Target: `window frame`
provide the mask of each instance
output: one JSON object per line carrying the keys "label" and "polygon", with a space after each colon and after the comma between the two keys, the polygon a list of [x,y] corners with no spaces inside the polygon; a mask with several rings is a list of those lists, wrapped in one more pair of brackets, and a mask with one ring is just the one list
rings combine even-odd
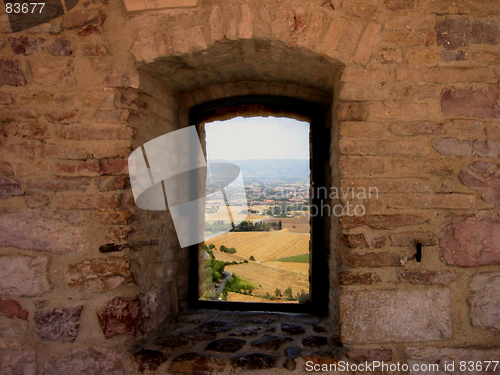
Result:
{"label": "window frame", "polygon": [[[217,301],[205,301],[199,299],[199,243],[189,247],[189,307],[193,309],[206,309],[240,311],[307,313],[320,316],[324,316],[328,314],[330,284],[329,269],[329,250],[326,245],[330,230],[324,217],[318,215],[310,218],[311,237],[310,244],[311,265],[309,270],[310,300],[305,304],[291,303],[268,303]],[[286,114],[304,116],[310,120],[310,189],[318,189],[318,187],[327,187],[327,173],[330,157],[330,127],[325,122],[328,109],[319,104],[288,97],[264,95],[249,95],[220,99],[207,102],[192,107],[189,114],[190,125],[195,125],[198,133],[200,129],[200,123],[211,117],[223,117],[219,113],[225,113],[238,112],[237,107],[254,106],[259,106],[279,112],[279,116]],[[328,204],[328,197],[319,197],[310,193],[311,204],[320,207]],[[198,186],[198,181],[193,181],[192,186]],[[257,111],[254,116],[260,116]]]}

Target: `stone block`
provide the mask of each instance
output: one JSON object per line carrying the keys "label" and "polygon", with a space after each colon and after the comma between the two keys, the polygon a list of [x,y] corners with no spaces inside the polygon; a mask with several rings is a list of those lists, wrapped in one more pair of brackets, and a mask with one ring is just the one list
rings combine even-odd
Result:
{"label": "stone block", "polygon": [[22,36],[18,38],[9,37],[9,42],[15,54],[27,56],[37,52],[40,52],[46,40],[42,38],[38,38],[34,39],[28,37]]}
{"label": "stone block", "polygon": [[81,313],[83,306],[74,307],[58,308],[52,310],[42,311],[36,311],[34,314],[34,331],[41,340],[46,341],[74,342],[78,334],[79,322]]}
{"label": "stone block", "polygon": [[139,297],[132,298],[118,297],[110,301],[101,309],[97,313],[99,323],[106,338],[112,337],[116,335],[136,335],[138,331],[142,332],[142,328],[144,323],[144,318]]}
{"label": "stone block", "polygon": [[360,363],[367,361],[369,362],[378,361],[382,361],[387,362],[391,361],[393,356],[391,349],[350,349],[347,354],[347,357],[352,360],[354,360]]}
{"label": "stone block", "polygon": [[37,375],[36,356],[35,351],[25,351],[17,353],[9,353],[5,355],[1,363],[0,368],[0,374],[21,375]]}
{"label": "stone block", "polygon": [[256,370],[267,369],[276,367],[277,358],[268,354],[256,353],[251,354],[245,354],[233,356],[231,358],[231,363],[234,368],[242,368],[246,370]]}
{"label": "stone block", "polygon": [[208,344],[205,349],[207,351],[226,352],[233,353],[241,349],[247,342],[244,340],[232,338],[225,338],[213,341]]}
{"label": "stone block", "polygon": [[0,232],[2,235],[0,238],[0,246],[17,248],[35,251],[47,251],[55,253],[77,253],[86,249],[86,241],[84,233],[84,229],[80,226],[76,226],[63,219],[52,219],[24,210],[20,210],[15,213],[5,213],[0,216]]}
{"label": "stone block", "polygon": [[413,215],[393,214],[387,215],[374,215],[343,217],[341,219],[341,227],[348,229],[366,225],[374,229],[386,229],[391,230],[396,228],[419,224],[423,223],[423,219],[421,217]]}
{"label": "stone block", "polygon": [[426,134],[444,134],[445,132],[444,124],[424,121],[422,122],[401,122],[395,123],[390,126],[390,130],[394,135],[403,136],[410,136]]}
{"label": "stone block", "polygon": [[374,290],[370,291],[356,290],[344,290],[340,296],[340,314],[342,326],[341,333],[342,341],[349,344],[399,342],[442,341],[450,339],[452,334],[451,327],[451,306],[450,291],[446,289],[435,289],[426,291],[416,290]]}
{"label": "stone block", "polygon": [[21,67],[18,61],[10,60],[0,60],[0,86],[6,85],[13,86],[25,86],[26,81],[21,71]]}
{"label": "stone block", "polygon": [[434,285],[434,284],[446,286],[452,282],[457,278],[457,275],[452,273],[447,272],[431,271],[418,271],[409,270],[401,272],[398,276],[398,279],[403,282],[408,282],[413,285]]}
{"label": "stone block", "polygon": [[368,110],[365,102],[342,102],[339,107],[338,114],[339,121],[365,121],[368,116]]}
{"label": "stone block", "polygon": [[489,139],[487,140],[474,140],[473,145],[473,156],[479,157],[492,158],[500,158],[500,140],[494,139]]}
{"label": "stone block", "polygon": [[73,191],[84,192],[89,186],[91,181],[87,178],[60,178],[56,179],[51,179],[47,180],[43,179],[29,180],[26,183],[26,191],[31,192],[35,191],[44,192],[56,192]]}
{"label": "stone block", "polygon": [[157,0],[153,2],[145,0],[125,0],[124,2],[126,9],[130,12],[135,11],[160,9],[177,8],[194,7],[198,5],[198,0]]}
{"label": "stone block", "polygon": [[69,56],[73,53],[72,52],[71,42],[65,39],[61,38],[57,38],[55,42],[51,45],[47,47],[47,49],[52,55],[57,56]]}
{"label": "stone block", "polygon": [[413,9],[414,7],[414,0],[385,0],[385,4],[388,9],[392,11],[404,10],[409,9]]}
{"label": "stone block", "polygon": [[0,178],[0,199],[5,199],[14,196],[19,196],[24,194],[20,181],[16,179],[10,178]]}
{"label": "stone block", "polygon": [[460,18],[458,19],[446,19],[440,22],[436,26],[437,42],[438,46],[442,46],[446,49],[451,50],[466,46],[473,44],[488,44],[493,45],[498,44],[500,37],[500,28],[497,22],[493,20],[478,20],[474,21],[466,18]]}
{"label": "stone block", "polygon": [[168,358],[161,352],[152,350],[143,349],[133,354],[133,357],[136,362],[139,363],[139,372],[143,373],[143,372],[147,370],[152,371],[156,371],[162,364],[166,362]]}
{"label": "stone block", "polygon": [[88,26],[99,26],[103,23],[103,19],[100,13],[97,9],[91,9],[89,10],[74,11],[66,13],[63,17],[63,24],[64,28],[69,29],[77,28],[79,29]]}
{"label": "stone block", "polygon": [[500,207],[500,165],[488,163],[482,161],[478,161],[462,169],[459,173],[460,182],[466,186],[476,191],[481,197],[484,200],[488,203],[496,207]]}
{"label": "stone block", "polygon": [[323,336],[309,336],[303,339],[302,340],[302,345],[305,347],[312,348],[316,348],[324,346],[328,344],[328,338]]}
{"label": "stone block", "polygon": [[402,232],[390,236],[391,240],[392,246],[397,247],[412,247],[419,243],[424,246],[433,246],[437,245],[437,239],[435,234],[431,232]]}
{"label": "stone block", "polygon": [[260,349],[267,350],[271,350],[275,351],[285,344],[294,340],[291,338],[286,336],[282,336],[267,334],[258,339],[251,342],[251,345]]}
{"label": "stone block", "polygon": [[8,318],[17,318],[23,320],[27,320],[29,315],[28,311],[24,310],[21,305],[17,301],[9,299],[4,299],[0,298],[0,315],[6,316]]}
{"label": "stone block", "polygon": [[470,310],[469,314],[471,319],[472,325],[479,328],[492,328],[500,330],[500,318],[498,311],[500,304],[500,290],[498,286],[500,282],[500,272],[492,272],[488,273],[483,273],[473,276],[471,283],[471,295],[469,299]]}
{"label": "stone block", "polygon": [[105,258],[99,258],[91,259],[78,263],[69,265],[66,269],[65,276],[65,280],[70,287],[75,287],[86,292],[100,292],[112,290],[126,283],[131,283],[133,280],[130,270],[130,263],[126,258],[120,257],[109,257]]}
{"label": "stone block", "polygon": [[79,374],[117,375],[125,375],[124,371],[118,355],[108,348],[104,348],[92,347],[87,350],[79,349],[71,349],[62,354],[57,355],[46,362],[43,371],[43,375],[56,375]]}
{"label": "stone block", "polygon": [[28,322],[23,320],[13,319],[1,316],[0,317],[0,350],[18,350],[25,349],[24,339],[27,334],[28,330]]}
{"label": "stone block", "polygon": [[457,67],[435,67],[424,70],[422,73],[423,82],[440,83],[471,82],[496,82],[496,75],[494,71],[488,67],[473,68]]}
{"label": "stone block", "polygon": [[465,156],[472,156],[473,148],[473,140],[462,140],[455,138],[441,138],[432,140],[432,145],[437,152],[442,155]]}
{"label": "stone block", "polygon": [[381,25],[373,23],[369,23],[365,29],[358,45],[356,52],[354,56],[354,61],[362,65],[366,65],[370,60],[372,55],[373,49],[377,42],[379,33],[381,29]]}
{"label": "stone block", "polygon": [[480,211],[475,215],[457,215],[448,217],[440,227],[440,231],[438,235],[438,239],[440,247],[440,254],[448,264],[456,266],[469,267],[493,264],[500,264],[500,243],[497,239],[500,235],[500,217],[497,213],[485,211]]}
{"label": "stone block", "polygon": [[[44,86],[54,86],[73,82],[73,69],[72,60],[63,59],[55,59],[51,60],[45,59],[45,61],[37,61],[30,63],[30,69],[32,78],[34,82]],[[67,13],[72,14],[73,12]]]}
{"label": "stone block", "polygon": [[47,270],[49,258],[45,256],[34,257],[24,256],[0,256],[0,294],[3,295],[32,297],[38,296],[49,291],[50,287],[49,281],[47,277]]}
{"label": "stone block", "polygon": [[222,371],[224,369],[224,365],[217,357],[190,352],[182,354],[174,359],[170,366],[169,371],[171,373],[193,374],[210,373],[214,373]]}
{"label": "stone block", "polygon": [[374,283],[381,282],[381,279],[379,275],[371,272],[367,273],[342,272],[341,272],[340,275],[340,285],[349,285],[360,284],[369,285]]}
{"label": "stone block", "polygon": [[471,89],[460,89],[452,88],[443,91],[441,95],[441,104],[442,112],[448,117],[465,117],[470,118],[493,119],[500,118],[500,88],[495,87],[491,87],[477,90]]}

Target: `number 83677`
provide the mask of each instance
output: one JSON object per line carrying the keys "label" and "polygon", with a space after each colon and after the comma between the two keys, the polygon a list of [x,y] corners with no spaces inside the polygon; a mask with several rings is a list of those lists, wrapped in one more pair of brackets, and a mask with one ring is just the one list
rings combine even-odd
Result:
{"label": "number 83677", "polygon": [[45,3],[6,3],[6,12],[9,13],[13,13],[17,14],[24,13],[35,13],[35,11],[38,11],[38,13],[42,13],[43,8],[45,5]]}

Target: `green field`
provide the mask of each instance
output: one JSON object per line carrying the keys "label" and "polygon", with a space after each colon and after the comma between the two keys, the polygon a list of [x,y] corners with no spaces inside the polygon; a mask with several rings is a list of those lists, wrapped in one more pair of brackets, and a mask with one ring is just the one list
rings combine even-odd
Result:
{"label": "green field", "polygon": [[293,256],[277,259],[276,260],[276,261],[283,262],[305,263],[309,263],[309,253],[305,254]]}

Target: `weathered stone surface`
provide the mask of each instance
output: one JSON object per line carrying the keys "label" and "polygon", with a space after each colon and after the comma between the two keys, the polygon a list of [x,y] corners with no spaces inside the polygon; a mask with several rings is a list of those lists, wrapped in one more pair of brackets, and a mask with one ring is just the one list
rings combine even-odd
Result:
{"label": "weathered stone surface", "polygon": [[265,350],[277,350],[284,344],[294,340],[291,338],[286,336],[282,336],[274,335],[267,334],[260,338],[251,342],[251,345],[259,348]]}
{"label": "weathered stone surface", "polygon": [[437,341],[451,339],[451,306],[450,291],[446,289],[434,289],[429,291],[411,290],[399,290],[345,291],[340,294],[340,314],[342,326],[341,334],[343,343],[367,343]]}
{"label": "weathered stone surface", "polygon": [[341,219],[341,223],[342,227],[348,229],[360,226],[366,225],[374,229],[393,229],[406,226],[418,224],[422,223],[424,221],[421,217],[413,215],[400,215],[397,214],[393,215],[377,215],[355,216],[349,217],[343,216]]}
{"label": "weathered stone surface", "polygon": [[302,345],[305,347],[319,347],[324,346],[328,344],[328,338],[327,338],[323,336],[308,336],[302,340]]}
{"label": "weathered stone surface", "polygon": [[98,44],[86,44],[82,46],[82,51],[85,56],[101,56],[109,53],[107,49],[104,45]]}
{"label": "weathered stone surface", "polygon": [[370,243],[371,247],[379,249],[384,247],[387,241],[387,238],[383,236],[379,236],[379,237],[373,237]]}
{"label": "weathered stone surface", "polygon": [[69,353],[56,356],[47,362],[44,367],[43,375],[66,375],[70,374],[75,375],[123,375],[124,371],[118,355],[108,348],[96,348],[94,347],[87,350],[77,349],[70,350]]}
{"label": "weathered stone surface", "polygon": [[177,350],[184,349],[188,348],[192,346],[190,342],[181,334],[177,335],[162,336],[160,337],[155,340],[155,344],[162,346],[170,350]]}
{"label": "weathered stone surface", "polygon": [[166,362],[168,358],[161,352],[152,350],[143,349],[133,354],[133,357],[136,362],[139,363],[139,369],[138,369],[141,373],[147,370],[152,371],[156,371],[162,364]]}
{"label": "weathered stone surface", "polygon": [[473,156],[480,157],[500,158],[500,140],[494,139],[487,140],[474,140],[473,147]]}
{"label": "weathered stone surface", "polygon": [[231,359],[231,363],[234,368],[238,368],[239,367],[248,370],[257,370],[262,369],[273,368],[276,366],[277,358],[268,354],[256,353],[251,354],[247,354],[232,356]]}
{"label": "weathered stone surface", "polygon": [[[471,361],[475,365],[481,362],[483,371],[474,371],[469,373],[478,374],[485,374],[494,373],[497,371],[492,371],[494,362],[490,364],[488,372],[484,371],[487,364],[485,361],[500,361],[500,349],[496,348],[477,348],[469,349],[438,347],[407,347],[405,350],[406,356],[410,370],[407,374],[411,375],[442,374],[460,374],[470,372],[460,370],[460,362],[466,362],[469,366]],[[415,371],[421,368],[422,364],[437,364],[440,372],[420,371]],[[449,365],[454,363],[455,367],[452,372],[448,366],[445,370],[445,364]],[[413,369],[413,364],[418,364],[419,366]]]}
{"label": "weathered stone surface", "polygon": [[71,83],[73,83],[73,60],[70,58],[61,58],[57,59],[52,59],[44,61],[30,63],[30,70],[33,81],[44,86],[53,86]]}
{"label": "weathered stone surface", "polygon": [[477,90],[471,89],[462,89],[452,88],[443,91],[441,95],[441,102],[442,112],[449,117],[461,117],[491,119],[500,118],[500,88],[495,87],[491,87]]}
{"label": "weathered stone surface", "polygon": [[16,318],[24,320],[27,320],[29,315],[28,311],[24,310],[18,302],[14,300],[6,300],[0,298],[0,314],[9,318]]}
{"label": "weathered stone surface", "polygon": [[13,103],[13,99],[11,94],[5,93],[0,93],[0,104],[9,104]]}
{"label": "weathered stone surface", "polygon": [[58,308],[46,311],[36,311],[34,314],[34,320],[35,324],[34,328],[35,332],[40,339],[44,341],[50,341],[73,342],[78,335],[79,321],[83,306],[77,306],[79,307]]}
{"label": "weathered stone surface", "polygon": [[392,360],[392,349],[350,349],[347,354],[347,357],[360,363],[367,361],[370,362],[377,361],[381,361],[388,362]]}
{"label": "weathered stone surface", "polygon": [[438,236],[441,255],[448,264],[462,267],[494,264],[500,264],[500,243],[498,239],[500,235],[500,216],[492,212],[482,211],[474,215],[458,215],[447,218],[441,226]]}
{"label": "weathered stone surface", "polygon": [[377,282],[381,282],[380,276],[374,273],[362,273],[344,272],[340,272],[340,281],[341,285],[364,284],[372,284]]}
{"label": "weathered stone surface", "polygon": [[299,335],[305,333],[305,332],[304,328],[298,325],[290,323],[283,323],[282,322],[281,327],[282,332],[283,332],[290,335]]}
{"label": "weathered stone surface", "polygon": [[21,71],[21,68],[19,62],[11,60],[0,60],[0,86],[6,85],[13,86],[24,86],[26,82],[24,77]]}
{"label": "weathered stone surface", "polygon": [[250,336],[254,336],[264,332],[275,332],[277,328],[273,327],[249,326],[244,326],[239,328],[238,328],[233,331],[228,335],[230,336],[243,337]]}
{"label": "weathered stone surface", "polygon": [[340,104],[338,116],[340,121],[366,121],[368,116],[368,112],[367,105],[362,102],[345,102]]}
{"label": "weathered stone surface", "polygon": [[407,247],[416,246],[417,243],[419,243],[423,246],[433,246],[437,245],[437,239],[435,234],[431,232],[404,232],[391,235],[391,240],[392,246],[397,247]]}
{"label": "weathered stone surface", "polygon": [[394,11],[406,9],[413,9],[414,7],[414,0],[385,0],[386,7],[390,10]]}
{"label": "weathered stone surface", "polygon": [[0,178],[0,199],[5,199],[14,196],[19,196],[24,194],[20,181],[16,179],[10,178]]}
{"label": "weathered stone surface", "polygon": [[40,295],[50,290],[49,281],[47,277],[47,270],[49,258],[45,256],[36,257],[22,256],[0,256],[0,295],[27,296],[31,297]]}
{"label": "weathered stone surface", "polygon": [[179,356],[174,359],[169,369],[169,373],[196,374],[201,374],[218,372],[223,370],[224,366],[222,362],[216,358],[217,357],[190,352],[191,353],[186,353]]}
{"label": "weathered stone surface", "polygon": [[468,187],[474,189],[481,197],[484,200],[488,203],[496,207],[500,207],[500,164],[492,164],[481,161],[478,161],[462,169],[459,173],[459,177],[461,182]]}
{"label": "weathered stone surface", "polygon": [[36,375],[36,355],[34,351],[27,351],[19,353],[9,353],[5,355],[1,363],[0,370],[0,374],[21,375]]}
{"label": "weathered stone surface", "polygon": [[52,55],[57,56],[68,56],[72,54],[71,42],[65,39],[61,38],[57,38],[55,42],[51,45],[47,47],[47,49]]}
{"label": "weathered stone surface", "polygon": [[142,328],[144,320],[141,308],[140,300],[138,297],[132,298],[117,297],[112,300],[97,313],[98,318],[102,331],[107,339],[116,335],[135,335],[138,331],[142,332]]}
{"label": "weathered stone surface", "polygon": [[65,279],[70,287],[76,287],[83,291],[90,292],[97,292],[108,291],[116,288],[125,283],[129,283],[134,280],[130,271],[130,264],[127,258],[119,257],[109,257],[107,258],[99,258],[91,259],[75,264],[71,264],[66,268]]}
{"label": "weathered stone surface", "polygon": [[198,331],[204,333],[214,334],[222,332],[229,331],[229,330],[234,327],[229,323],[221,320],[214,320],[203,324],[198,327],[197,328]]}
{"label": "weathered stone surface", "polygon": [[90,183],[90,178],[56,178],[54,179],[44,179],[28,180],[26,183],[26,191],[35,191],[52,192],[75,191],[83,192],[89,187]]}
{"label": "weathered stone surface", "polygon": [[107,244],[99,247],[99,251],[102,253],[107,253],[120,252],[126,250],[133,250],[133,246],[129,244]]}
{"label": "weathered stone surface", "polygon": [[337,364],[342,358],[345,354],[345,347],[339,347],[329,350],[325,350],[309,353],[301,356],[306,361],[311,361],[315,364],[324,365]]}
{"label": "weathered stone surface", "polygon": [[362,267],[393,267],[402,266],[403,264],[402,260],[403,258],[400,253],[372,252],[364,253],[353,252],[341,254],[341,265],[347,266],[355,268]]}
{"label": "weathered stone surface", "polygon": [[0,232],[2,235],[0,238],[0,246],[13,247],[36,251],[48,251],[56,253],[61,253],[80,252],[86,248],[86,243],[83,229],[64,220],[43,218],[38,214],[29,212],[28,210],[20,210],[13,213],[2,213],[0,216]]}
{"label": "weathered stone surface", "polygon": [[39,208],[45,206],[50,202],[50,198],[48,195],[40,193],[31,193],[24,196],[26,203],[26,205],[30,208]]}
{"label": "weathered stone surface", "polygon": [[473,140],[461,140],[454,138],[442,138],[440,139],[435,139],[432,141],[432,145],[436,151],[442,155],[467,156],[472,156],[473,146]]}
{"label": "weathered stone surface", "polygon": [[74,11],[66,13],[63,17],[63,25],[66,29],[81,28],[87,26],[98,26],[102,24],[102,18],[99,11],[96,9],[92,9],[90,10]]}
{"label": "weathered stone surface", "polygon": [[37,52],[41,51],[42,47],[46,40],[42,38],[37,38],[33,40],[30,38],[24,36],[18,37],[20,38],[9,37],[9,42],[15,54],[27,56]]}
{"label": "weathered stone surface", "polygon": [[363,233],[359,233],[355,234],[348,234],[346,235],[348,244],[350,248],[368,248],[368,245],[366,241],[365,237]]}
{"label": "weathered stone surface", "polygon": [[469,300],[470,308],[470,317],[473,326],[483,328],[494,328],[500,330],[500,316],[498,313],[500,305],[500,272],[492,272],[475,275],[471,281],[471,296]]}
{"label": "weathered stone surface", "polygon": [[457,275],[448,272],[430,271],[408,271],[401,272],[398,276],[399,280],[408,282],[414,285],[431,285],[436,284],[445,286],[449,284],[457,278]]}
{"label": "weathered stone surface", "polygon": [[232,338],[225,338],[210,342],[206,347],[205,350],[209,351],[224,352],[228,352],[233,353],[241,349],[247,342],[244,340]]}
{"label": "weathered stone surface", "polygon": [[490,20],[481,20],[473,21],[469,19],[461,18],[457,19],[446,19],[440,22],[436,25],[437,41],[438,45],[450,50],[473,44],[498,44],[500,37],[500,28],[497,22]]}

